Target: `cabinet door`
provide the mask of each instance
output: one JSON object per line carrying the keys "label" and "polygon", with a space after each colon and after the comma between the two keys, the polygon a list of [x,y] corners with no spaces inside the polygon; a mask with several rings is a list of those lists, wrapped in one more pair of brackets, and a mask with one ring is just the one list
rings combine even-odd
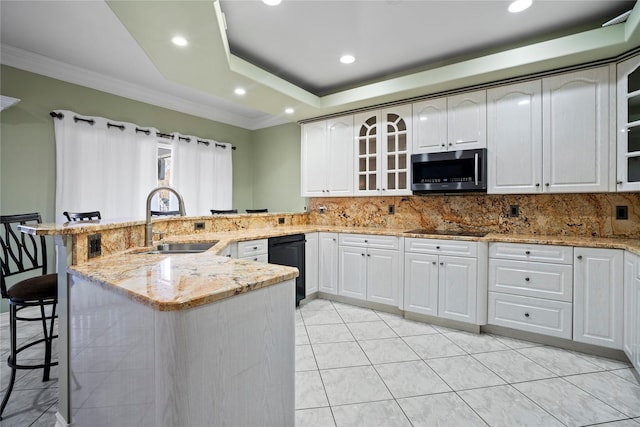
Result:
{"label": "cabinet door", "polygon": [[413,105],[413,153],[425,153],[446,151],[448,142],[447,133],[447,102],[446,98],[438,98],[415,103]]}
{"label": "cabinet door", "polygon": [[574,321],[573,340],[617,349],[622,349],[623,329],[623,254],[622,250],[587,248],[575,248],[574,275]]}
{"label": "cabinet door", "polygon": [[305,236],[305,297],[318,292],[319,252],[318,233],[307,233]]}
{"label": "cabinet door", "polygon": [[356,178],[354,190],[355,195],[377,195],[380,190],[380,166],[378,162],[380,149],[381,113],[379,112],[367,112],[356,114],[354,117],[355,162]]}
{"label": "cabinet door", "polygon": [[323,232],[318,234],[319,259],[318,260],[318,288],[320,292],[337,295],[338,271],[338,237],[337,233],[325,233]]}
{"label": "cabinet door", "polygon": [[635,310],[634,292],[636,264],[640,258],[629,252],[625,252],[624,257],[624,289],[623,293],[624,297],[624,305],[623,309],[624,313],[623,344],[623,349],[630,361],[634,361],[633,349],[633,345],[636,334],[638,328],[637,317]]}
{"label": "cabinet door", "polygon": [[[345,116],[327,120],[327,161],[322,172],[325,176],[327,183],[327,191],[329,196],[348,196],[353,195],[353,151],[354,147],[353,140],[353,115]],[[314,160],[319,163],[321,158]]]}
{"label": "cabinet door", "polygon": [[381,148],[380,153],[381,165],[381,184],[382,194],[397,195],[411,195],[409,168],[412,139],[411,119],[412,121],[412,106],[409,104],[387,109],[382,111],[383,126],[381,128]]}
{"label": "cabinet door", "polygon": [[619,64],[617,70],[617,116],[617,191],[640,191],[640,55],[631,58]]}
{"label": "cabinet door", "polygon": [[439,266],[438,313],[440,317],[456,320],[468,323],[477,323],[477,289],[476,285],[477,277],[477,259],[443,256],[439,256]]}
{"label": "cabinet door", "polygon": [[397,307],[399,306],[399,301],[400,283],[402,283],[402,272],[400,264],[400,251],[377,249],[367,249],[367,282],[366,289],[367,301],[376,302]]}
{"label": "cabinet door", "polygon": [[403,309],[406,311],[434,316],[438,316],[438,272],[439,268],[437,255],[422,254],[414,253],[405,253],[404,266],[404,305]]}
{"label": "cabinet door", "polygon": [[367,295],[366,284],[367,277],[366,272],[367,262],[366,249],[362,248],[339,246],[339,269],[338,294],[344,296],[358,299],[365,300]]}
{"label": "cabinet door", "polygon": [[455,150],[486,148],[486,91],[482,90],[448,97],[447,101],[448,115],[448,150]]}
{"label": "cabinet door", "polygon": [[544,191],[560,193],[567,192],[606,192],[609,188],[609,76],[608,66],[561,75],[543,79],[543,179]]}
{"label": "cabinet door", "polygon": [[306,123],[301,128],[302,135],[301,158],[301,193],[303,197],[315,197],[326,196],[326,192],[328,187],[326,178],[328,175],[326,155],[327,151],[326,142],[327,133],[325,120],[320,122]]}
{"label": "cabinet door", "polygon": [[488,193],[517,194],[541,192],[542,156],[542,84],[540,80],[529,82],[495,88],[487,91],[487,158]]}
{"label": "cabinet door", "polygon": [[633,357],[632,362],[637,372],[640,374],[640,259],[637,263],[637,275],[635,279],[633,302],[634,306],[633,314],[636,319],[631,321],[635,326],[635,332],[632,343],[632,349]]}

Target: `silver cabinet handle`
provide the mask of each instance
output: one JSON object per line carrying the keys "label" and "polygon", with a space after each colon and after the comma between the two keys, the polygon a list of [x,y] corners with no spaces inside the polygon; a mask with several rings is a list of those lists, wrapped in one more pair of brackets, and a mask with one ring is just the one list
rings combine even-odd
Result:
{"label": "silver cabinet handle", "polygon": [[527,255],[530,255],[530,251],[525,251],[526,256]]}
{"label": "silver cabinet handle", "polygon": [[431,263],[434,265],[436,265],[436,262],[434,261]]}
{"label": "silver cabinet handle", "polygon": [[476,187],[478,184],[478,170],[479,166],[478,164],[479,160],[479,156],[478,153],[475,153],[474,158],[475,162],[474,171],[474,180]]}
{"label": "silver cabinet handle", "polygon": [[440,248],[440,246],[436,246],[436,249],[439,250]]}
{"label": "silver cabinet handle", "polygon": [[623,181],[617,181],[617,185],[622,185],[623,183]]}
{"label": "silver cabinet handle", "polygon": [[582,260],[583,259],[582,255],[578,255],[577,258],[578,260]]}
{"label": "silver cabinet handle", "polygon": [[530,317],[530,314],[527,312],[525,312],[524,315],[527,319],[528,318]]}
{"label": "silver cabinet handle", "polygon": [[527,276],[525,279],[526,282],[529,282],[530,280],[529,276],[528,278]]}
{"label": "silver cabinet handle", "polygon": [[545,183],[545,186],[548,187],[550,186],[550,183]]}
{"label": "silver cabinet handle", "polygon": [[440,262],[440,265],[443,266],[444,266],[444,262]]}
{"label": "silver cabinet handle", "polygon": [[535,185],[536,187],[540,187],[540,183],[536,183]]}
{"label": "silver cabinet handle", "polygon": [[368,254],[366,255],[369,257],[372,255]]}
{"label": "silver cabinet handle", "polygon": [[364,257],[366,255],[363,253],[360,255]]}

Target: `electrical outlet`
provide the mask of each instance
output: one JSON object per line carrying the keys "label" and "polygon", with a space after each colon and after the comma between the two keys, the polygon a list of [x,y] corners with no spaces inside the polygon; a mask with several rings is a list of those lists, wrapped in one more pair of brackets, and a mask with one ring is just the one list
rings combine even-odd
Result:
{"label": "electrical outlet", "polygon": [[285,224],[285,218],[280,217],[279,219],[278,217],[278,224]]}
{"label": "electrical outlet", "polygon": [[628,206],[624,205],[622,206],[616,206],[616,211],[615,209],[616,215],[616,219],[619,220],[627,220],[628,218]]}
{"label": "electrical outlet", "polygon": [[395,214],[395,206],[393,205],[388,205],[388,214],[392,215]]}
{"label": "electrical outlet", "polygon": [[88,258],[93,258],[101,255],[101,233],[93,234],[87,236],[88,248]]}
{"label": "electrical outlet", "polygon": [[194,230],[204,230],[205,228],[205,223],[203,222],[197,222],[195,223],[194,224]]}
{"label": "electrical outlet", "polygon": [[509,217],[518,217],[519,215],[519,206],[517,205],[511,205],[509,209]]}

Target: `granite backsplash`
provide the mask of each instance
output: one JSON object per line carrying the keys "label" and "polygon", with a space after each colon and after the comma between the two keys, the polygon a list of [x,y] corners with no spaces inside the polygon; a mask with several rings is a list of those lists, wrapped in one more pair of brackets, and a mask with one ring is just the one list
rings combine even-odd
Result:
{"label": "granite backsplash", "polygon": [[[623,237],[640,238],[640,193],[587,193],[581,194],[501,195],[474,194],[378,197],[310,198],[309,223],[321,225],[381,227],[390,228],[419,228],[454,231],[460,230],[504,233],[596,237]],[[616,219],[616,206],[627,206],[628,219]],[[518,217],[510,216],[512,206],[517,206]],[[393,215],[388,212],[393,205]],[[322,206],[325,213],[320,212]]]}

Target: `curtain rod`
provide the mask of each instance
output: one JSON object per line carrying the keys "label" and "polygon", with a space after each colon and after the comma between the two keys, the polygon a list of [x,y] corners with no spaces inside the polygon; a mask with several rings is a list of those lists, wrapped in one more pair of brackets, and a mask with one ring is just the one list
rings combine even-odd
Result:
{"label": "curtain rod", "polygon": [[[91,119],[86,119],[74,116],[74,122],[82,121],[90,124],[91,125],[95,125],[95,120]],[[155,133],[157,137],[172,139],[175,137],[173,134],[158,132]],[[125,129],[125,125],[107,122],[107,127],[109,128],[113,127],[118,128],[122,131],[126,130]],[[64,115],[61,113],[54,112],[50,112],[51,117],[59,119],[63,119]],[[135,131],[148,135],[152,132],[147,129],[143,129],[136,127]],[[208,147],[210,143],[208,141],[197,139],[197,143],[205,144]],[[190,142],[192,138],[186,137],[178,136],[178,139]],[[214,147],[220,147],[226,149],[227,145],[216,143]],[[236,150],[238,148],[235,146],[231,146],[232,150]]]}

